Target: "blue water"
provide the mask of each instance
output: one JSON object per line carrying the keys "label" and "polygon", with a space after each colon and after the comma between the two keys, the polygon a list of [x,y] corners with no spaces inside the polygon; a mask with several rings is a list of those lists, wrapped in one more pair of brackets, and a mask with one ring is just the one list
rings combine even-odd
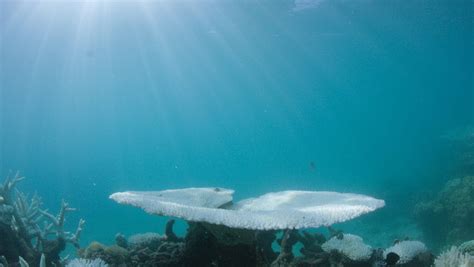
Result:
{"label": "blue water", "polygon": [[[368,243],[382,243],[404,231],[413,232],[404,220],[409,220],[410,207],[419,192],[439,188],[449,178],[453,165],[440,138],[447,131],[474,123],[473,46],[473,1],[369,0],[225,1],[123,1],[101,0],[80,1],[2,0],[0,4],[0,87],[0,175],[6,176],[9,170],[20,170],[28,179],[21,184],[22,191],[39,193],[50,210],[57,210],[62,198],[78,209],[68,220],[72,230],[80,216],[87,221],[82,244],[95,240],[111,244],[116,232],[131,233],[162,230],[165,219],[148,215],[137,209],[118,205],[108,199],[110,193],[127,190],[156,190],[196,186],[216,186],[236,189],[237,199],[285,189],[322,190],[363,193],[387,200],[383,210],[341,226],[363,234],[395,222],[397,232],[383,240],[366,238]],[[184,234],[184,223],[177,229]]]}

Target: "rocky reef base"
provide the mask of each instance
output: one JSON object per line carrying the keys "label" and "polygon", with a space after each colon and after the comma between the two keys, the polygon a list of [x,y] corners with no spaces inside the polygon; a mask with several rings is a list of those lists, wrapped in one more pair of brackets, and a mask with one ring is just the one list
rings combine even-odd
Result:
{"label": "rocky reef base", "polygon": [[458,245],[467,240],[474,239],[474,176],[464,176],[466,177],[453,179],[448,181],[440,192],[435,196],[429,199],[419,202],[414,209],[416,220],[420,225],[426,237],[430,244],[437,248],[441,248],[446,244],[451,244]]}
{"label": "rocky reef base", "polygon": [[[84,259],[91,260],[100,259],[109,266],[164,266],[168,267],[183,266],[296,266],[304,267],[309,266],[346,266],[350,267],[367,266],[386,266],[425,267],[432,266],[435,258],[420,241],[397,241],[393,248],[384,249],[373,249],[369,246],[364,244],[361,238],[354,235],[342,233],[331,228],[327,237],[319,233],[310,233],[305,231],[287,230],[280,233],[276,231],[258,231],[235,229],[202,223],[190,223],[186,236],[182,238],[176,236],[173,232],[172,227],[175,220],[171,220],[167,223],[165,234],[149,233],[133,235],[127,238],[121,234],[117,234],[115,244],[108,246],[95,241],[79,252],[79,256]],[[303,247],[295,254],[294,247],[299,241]],[[279,245],[279,251],[275,251],[271,248],[275,241]],[[397,251],[397,256],[392,255],[389,250]],[[396,258],[390,260],[391,255]]]}

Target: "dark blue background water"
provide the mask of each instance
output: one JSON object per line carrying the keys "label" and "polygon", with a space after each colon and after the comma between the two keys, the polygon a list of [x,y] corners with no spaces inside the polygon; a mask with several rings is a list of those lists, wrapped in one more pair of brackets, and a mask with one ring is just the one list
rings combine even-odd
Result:
{"label": "dark blue background water", "polygon": [[419,192],[439,187],[449,174],[451,164],[439,137],[447,131],[473,123],[473,1],[396,1],[376,0],[346,1],[308,1],[309,5],[296,5],[291,1],[7,1],[0,3],[1,60],[0,143],[0,174],[5,177],[10,169],[19,170],[29,178],[21,185],[24,191],[40,193],[50,210],[56,210],[62,197],[80,210],[68,220],[72,228],[80,216],[87,220],[84,242],[96,239],[110,243],[116,232],[161,231],[163,220],[131,208],[117,205],[107,198],[110,193],[127,190],[155,190],[195,186],[218,186],[236,189],[236,197],[241,198],[283,189],[328,190],[364,193],[387,200],[387,208],[372,217],[357,219],[380,225],[410,212],[408,206]]}

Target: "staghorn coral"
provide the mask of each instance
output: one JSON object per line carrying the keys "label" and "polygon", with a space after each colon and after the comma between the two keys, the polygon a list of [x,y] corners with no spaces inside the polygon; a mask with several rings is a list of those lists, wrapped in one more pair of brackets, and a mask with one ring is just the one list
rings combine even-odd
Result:
{"label": "staghorn coral", "polygon": [[[27,267],[31,266],[29,264],[23,257],[19,256],[18,261],[18,265],[20,265],[20,267]],[[0,267],[8,267],[9,265],[9,264],[5,257],[1,255],[0,260]],[[39,267],[46,267],[46,259],[44,254],[41,254],[40,260],[39,263]]]}
{"label": "staghorn coral", "polygon": [[73,210],[67,203],[63,201],[59,212],[56,216],[43,209],[41,199],[37,195],[29,196],[15,189],[16,185],[25,178],[17,173],[14,175],[9,175],[0,187],[0,237],[0,255],[4,256],[6,261],[13,263],[19,262],[19,256],[26,262],[32,265],[39,265],[42,259],[49,264],[55,264],[59,266],[61,262],[59,255],[65,248],[67,243],[72,243],[77,249],[79,246],[79,240],[83,227],[85,221],[81,219],[75,233],[66,232],[64,227],[66,213]]}

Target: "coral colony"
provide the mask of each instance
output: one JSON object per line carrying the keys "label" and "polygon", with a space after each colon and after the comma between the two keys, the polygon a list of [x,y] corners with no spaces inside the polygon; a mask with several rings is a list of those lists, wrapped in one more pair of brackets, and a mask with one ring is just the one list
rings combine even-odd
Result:
{"label": "coral colony", "polygon": [[256,198],[246,199],[232,205],[232,198],[233,190],[218,188],[188,188],[186,189],[170,190],[151,192],[126,192],[112,194],[110,198],[120,203],[139,207],[152,214],[177,217],[190,221],[203,222],[235,228],[258,230],[296,229],[305,228],[314,228],[322,226],[328,226],[338,222],[346,221],[385,206],[384,201],[362,195],[332,192],[286,191],[266,194]]}
{"label": "coral colony", "polygon": [[[384,207],[385,201],[364,195],[334,192],[288,191],[268,193],[258,197],[233,202],[233,190],[221,188],[191,188],[145,192],[130,191],[112,194],[110,198],[116,202],[141,208],[151,214],[185,219],[189,225],[186,235],[179,238],[173,231],[174,220],[169,220],[163,233],[140,233],[128,237],[117,233],[114,245],[105,245],[95,241],[84,248],[78,246],[84,220],[80,220],[75,233],[65,231],[65,215],[72,210],[66,202],[62,202],[59,213],[55,216],[42,209],[40,197],[34,196],[30,198],[13,187],[24,178],[18,175],[7,178],[0,188],[0,267],[13,266],[67,266],[71,267],[86,266],[94,267],[119,266],[299,266],[360,266],[451,267],[455,266],[466,267],[474,266],[474,240],[450,248],[435,258],[424,243],[416,240],[396,240],[392,246],[385,249],[373,248],[365,243],[362,237],[332,229],[332,224],[349,220]],[[60,254],[69,242],[77,251],[77,257],[70,260],[60,258]],[[469,183],[472,179],[468,177],[449,185],[441,194],[462,194],[456,190],[459,184]],[[437,201],[447,205],[445,197],[440,197],[432,202],[421,204],[420,212],[425,212]],[[329,235],[306,232],[303,228],[328,227]],[[299,254],[296,250],[296,243],[300,243]],[[445,212],[446,216],[458,211]],[[280,249],[274,249],[275,242]],[[454,227],[463,227],[457,223]]]}
{"label": "coral colony", "polygon": [[8,266],[8,263],[14,263],[19,262],[23,267],[29,263],[35,266],[46,264],[48,266],[52,265],[61,266],[62,262],[60,254],[66,247],[67,242],[79,249],[79,240],[85,221],[81,219],[78,223],[77,230],[73,233],[65,231],[65,217],[68,212],[75,211],[64,200],[61,204],[60,209],[57,215],[53,215],[42,208],[41,199],[35,195],[31,198],[19,191],[14,192],[16,184],[25,178],[18,174],[7,177],[0,189],[0,265]]}

